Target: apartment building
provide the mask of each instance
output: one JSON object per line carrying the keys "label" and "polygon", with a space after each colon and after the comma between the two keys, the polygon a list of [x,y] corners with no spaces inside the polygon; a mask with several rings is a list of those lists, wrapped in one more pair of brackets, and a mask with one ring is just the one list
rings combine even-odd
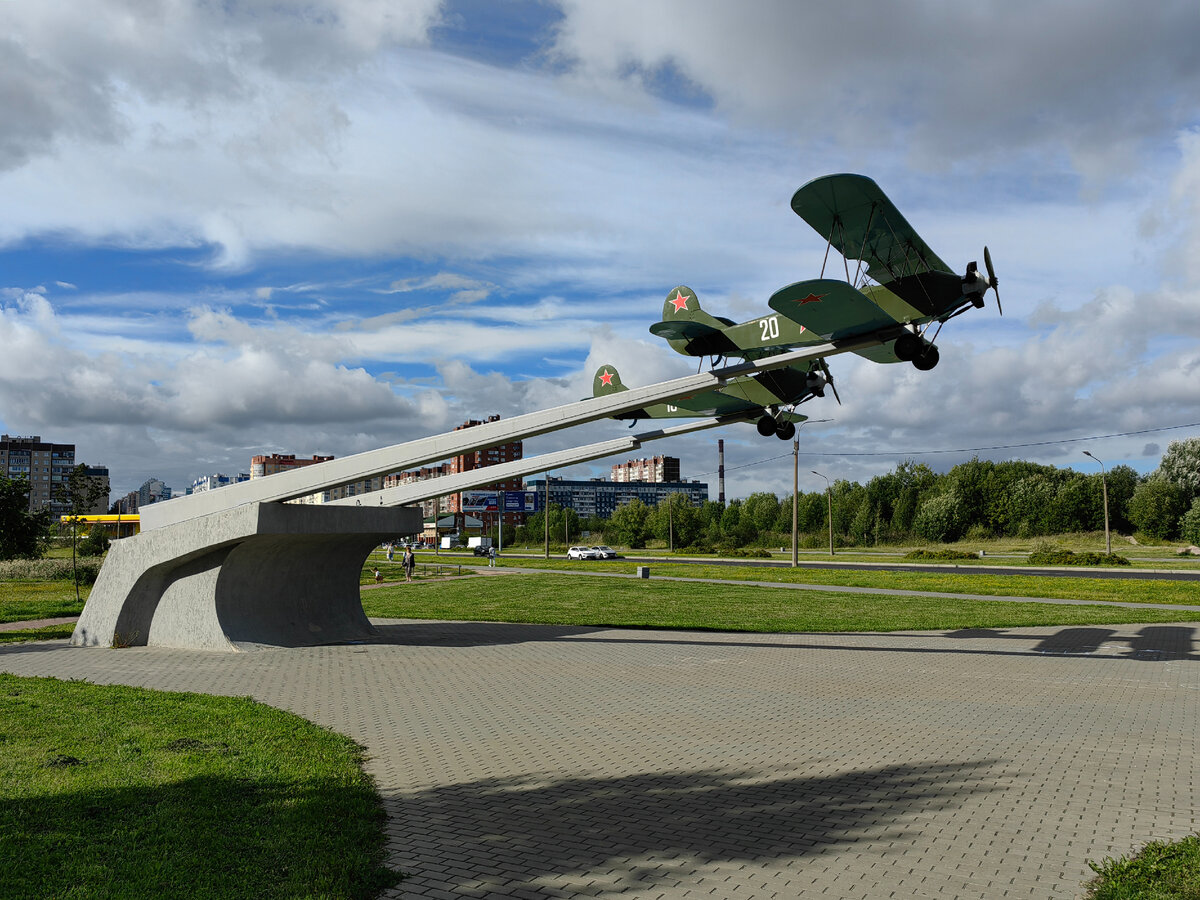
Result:
{"label": "apartment building", "polygon": [[674,457],[664,456],[657,456],[649,459],[644,458],[616,464],[611,467],[611,481],[623,483],[634,482],[680,482],[680,460]]}

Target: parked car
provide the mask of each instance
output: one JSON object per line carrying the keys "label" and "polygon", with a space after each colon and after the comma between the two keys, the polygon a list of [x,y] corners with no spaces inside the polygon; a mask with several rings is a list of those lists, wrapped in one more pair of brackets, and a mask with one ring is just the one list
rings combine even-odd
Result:
{"label": "parked car", "polygon": [[601,545],[590,548],[594,551],[599,554],[598,558],[603,559],[614,559],[618,557],[617,551],[605,545]]}
{"label": "parked car", "polygon": [[584,546],[573,546],[568,549],[567,558],[576,560],[595,559],[603,558],[592,548]]}

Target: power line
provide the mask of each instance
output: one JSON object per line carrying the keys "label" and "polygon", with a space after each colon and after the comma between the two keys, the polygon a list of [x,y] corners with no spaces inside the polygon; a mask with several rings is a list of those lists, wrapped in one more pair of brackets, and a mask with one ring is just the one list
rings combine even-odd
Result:
{"label": "power line", "polygon": [[[1187,424],[1085,437],[969,448],[874,452],[800,452],[801,457],[905,457],[949,453],[967,453],[1054,445],[1101,440],[1119,437],[1135,436],[1188,428],[1200,428],[1200,423]],[[736,466],[726,466],[726,471],[756,466],[791,457],[792,453],[780,455]],[[716,472],[701,473],[697,478],[708,477]]]}

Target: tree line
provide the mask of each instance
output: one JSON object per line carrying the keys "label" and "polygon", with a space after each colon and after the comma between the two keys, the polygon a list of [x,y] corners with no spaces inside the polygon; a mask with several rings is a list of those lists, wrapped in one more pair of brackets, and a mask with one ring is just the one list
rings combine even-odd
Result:
{"label": "tree line", "polygon": [[[829,498],[824,491],[797,494],[796,523],[802,547],[821,547],[828,539],[830,504],[835,542],[842,547],[922,542],[951,543],[967,538],[1030,537],[1104,530],[1104,477],[1107,481],[1109,525],[1113,532],[1200,544],[1200,437],[1171,443],[1155,471],[1144,477],[1127,465],[1114,466],[1105,476],[1024,461],[995,462],[973,458],[940,475],[924,464],[908,461],[864,484],[840,479],[831,485]],[[712,500],[695,506],[679,493],[652,507],[635,500],[618,508],[609,519],[582,519],[573,511],[552,504],[549,511],[551,541],[572,543],[588,532],[590,541],[639,548],[654,540],[679,548],[707,550],[790,545],[792,530],[792,496],[759,492],[723,505]],[[505,543],[541,544],[545,533],[545,513],[537,512],[521,527],[505,530]]]}

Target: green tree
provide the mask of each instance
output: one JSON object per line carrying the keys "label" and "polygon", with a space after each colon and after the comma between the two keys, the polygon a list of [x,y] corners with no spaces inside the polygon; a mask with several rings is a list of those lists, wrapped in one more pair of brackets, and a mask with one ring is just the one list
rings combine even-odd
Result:
{"label": "green tree", "polygon": [[1107,474],[1110,522],[1110,527],[1115,531],[1129,532],[1133,529],[1128,516],[1128,506],[1140,480],[1138,473],[1132,467],[1122,464],[1113,467]]}
{"label": "green tree", "polygon": [[0,476],[0,560],[20,558],[40,558],[45,552],[51,528],[52,516],[49,510],[29,511],[29,485],[27,480]]}
{"label": "green tree", "polygon": [[1168,539],[1174,535],[1187,505],[1187,498],[1183,489],[1176,483],[1160,477],[1150,477],[1136,488],[1129,504],[1129,518],[1136,528],[1147,535],[1161,539]]}
{"label": "green tree", "polygon": [[67,507],[71,529],[72,543],[72,565],[77,603],[80,601],[80,586],[77,567],[78,524],[81,516],[89,513],[99,498],[105,494],[105,488],[99,480],[88,475],[86,465],[78,464],[72,468],[67,477],[57,488],[57,499]]}
{"label": "green tree", "polygon": [[[775,530],[775,525],[780,513],[780,503],[778,498],[774,493],[762,492],[755,492],[745,499],[742,520],[748,519],[754,530],[758,535]],[[788,509],[789,523],[788,531],[790,532],[790,505]]]}
{"label": "green tree", "polygon": [[694,546],[700,538],[703,528],[696,508],[692,506],[690,499],[686,494],[675,492],[662,499],[650,513],[649,524],[653,536],[674,548]]}
{"label": "green tree", "polygon": [[1179,487],[1189,501],[1193,498],[1200,497],[1200,437],[1170,442],[1167,452],[1163,455],[1158,468],[1152,475],[1170,482]]}
{"label": "green tree", "polygon": [[1191,508],[1181,517],[1179,524],[1179,532],[1181,539],[1192,545],[1200,545],[1200,498],[1196,498],[1192,502]]}
{"label": "green tree", "polygon": [[650,521],[650,509],[639,500],[635,498],[617,508],[610,519],[611,526],[617,536],[618,542],[633,549],[644,548],[647,540],[651,536]]}
{"label": "green tree", "polygon": [[925,500],[922,504],[913,522],[913,530],[921,537],[932,542],[945,543],[957,541],[966,529],[959,498],[951,491]]}

